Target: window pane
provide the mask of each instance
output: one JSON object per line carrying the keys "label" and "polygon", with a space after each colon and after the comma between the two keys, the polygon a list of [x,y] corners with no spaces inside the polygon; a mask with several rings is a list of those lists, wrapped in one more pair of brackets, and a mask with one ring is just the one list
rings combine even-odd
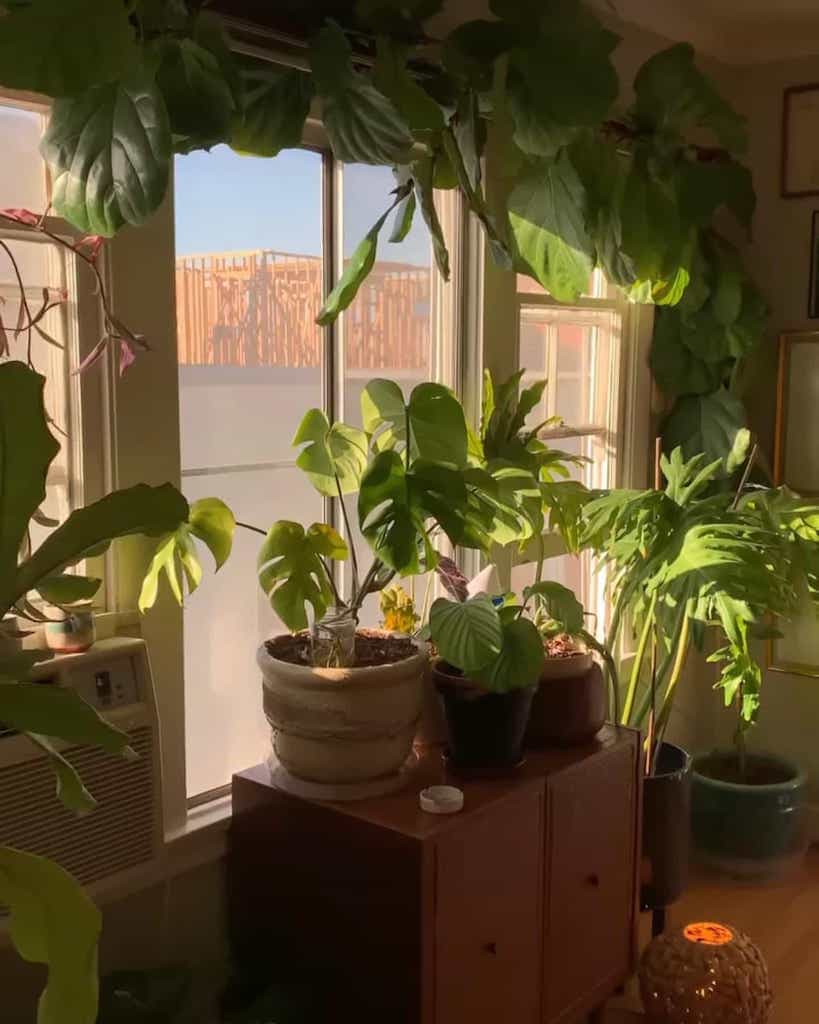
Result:
{"label": "window pane", "polygon": [[[262,711],[261,677],[256,664],[256,649],[262,641],[284,630],[256,581],[256,559],[262,537],[238,528],[232,556],[215,577],[209,575],[202,586],[185,602],[185,684],[187,790],[189,797],[225,785],[234,771],[261,762],[269,750],[269,730]],[[240,520],[266,528],[277,518],[285,517],[308,524],[321,517],[321,501],[302,472],[293,468],[183,477],[183,490],[189,501],[216,495],[226,501]],[[203,563],[210,557],[204,552]]]}
{"label": "window pane", "polygon": [[538,411],[541,419],[558,415],[570,426],[607,426],[616,400],[616,357],[619,338],[620,317],[615,310],[585,310],[574,307],[524,306],[521,311],[520,336],[520,365],[526,369],[525,381],[547,378],[548,385]]}
{"label": "window pane", "polygon": [[0,207],[28,209],[41,214],[46,208],[46,170],[38,149],[43,128],[43,118],[41,114],[7,105],[0,105],[0,136],[3,140],[3,157],[0,161]]}
{"label": "window pane", "polygon": [[[266,529],[279,517],[309,523],[322,517],[321,501],[295,465],[291,439],[306,409],[321,405],[322,332],[313,322],[322,302],[322,162],[320,154],[304,150],[288,151],[271,160],[241,157],[224,146],[176,158],[176,199],[177,308],[183,488],[189,500],[207,496],[221,496],[241,520]],[[185,616],[186,753],[189,797],[226,784],[234,771],[261,761],[268,740],[254,651],[260,642],[281,630],[256,582],[255,564],[260,537],[237,530],[235,553],[227,565],[187,602]]]}
{"label": "window pane", "polygon": [[[616,288],[607,282],[601,270],[597,269],[592,272],[586,291],[582,293],[584,297],[597,298],[613,298],[616,294]],[[538,281],[527,275],[518,273],[516,283],[518,295],[534,294],[539,295],[545,295],[549,294]]]}

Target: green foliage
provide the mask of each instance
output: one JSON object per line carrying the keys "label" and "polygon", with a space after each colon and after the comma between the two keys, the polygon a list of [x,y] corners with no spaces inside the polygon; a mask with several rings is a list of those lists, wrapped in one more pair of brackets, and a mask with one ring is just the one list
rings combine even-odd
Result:
{"label": "green foliage", "polygon": [[724,458],[724,475],[730,475],[743,460],[742,448],[747,445],[747,432],[744,408],[740,400],[724,389],[707,394],[692,394],[681,397],[664,421],[662,430],[665,449],[669,451],[679,447],[686,458],[692,458],[701,452],[708,461]]}
{"label": "green foliage", "polygon": [[509,605],[498,610],[486,595],[481,594],[459,603],[439,597],[431,606],[429,619],[430,635],[441,657],[490,692],[505,692],[534,685],[543,666],[543,644],[538,632],[531,621],[520,616],[520,608]]}
{"label": "green foliage", "polygon": [[464,413],[460,403],[449,388],[435,383],[427,382],[415,386],[406,404],[400,387],[394,382],[382,379],[374,379],[362,390],[361,401],[362,419],[365,431],[372,436],[372,444],[376,451],[406,451],[408,428],[410,433],[410,459],[423,458],[462,467],[467,463],[467,428]]}
{"label": "green foliage", "polygon": [[159,206],[166,192],[170,167],[171,145],[167,111],[158,89],[146,72],[135,72],[120,81],[96,87],[76,97],[63,96],[54,102],[41,150],[52,169],[53,179],[52,203],[56,212],[84,231],[109,237],[125,224],[141,225]]}
{"label": "green foliage", "polygon": [[291,631],[308,628],[306,604],[312,605],[314,619],[320,619],[332,601],[333,595],[325,559],[342,560],[347,557],[348,549],[344,540],[333,528],[324,524],[315,523],[306,530],[298,523],[280,520],[271,527],[260,550],[257,561],[259,582],[276,613]]}
{"label": "green foliage", "polygon": [[358,491],[362,474],[367,465],[368,453],[368,439],[365,432],[338,422],[331,426],[324,412],[319,409],[312,409],[305,414],[291,444],[295,446],[307,443],[295,462],[305,472],[318,492],[326,497],[333,497]]}
{"label": "green foliage", "polygon": [[10,908],[9,937],[18,954],[28,962],[47,965],[49,971],[47,984],[40,998],[37,1017],[38,1024],[95,1024],[97,1011],[97,943],[101,928],[101,915],[84,891],[69,874],[52,861],[7,847],[0,847],[0,902]]}
{"label": "green foliage", "polygon": [[533,601],[535,608],[541,612],[545,618],[545,627],[542,631],[548,633],[566,633],[575,636],[583,631],[585,622],[583,606],[570,589],[554,581],[541,581],[525,588],[523,597],[526,602]]}
{"label": "green foliage", "polygon": [[241,70],[244,88],[241,109],[234,115],[230,136],[230,145],[239,152],[262,157],[273,157],[284,149],[300,146],[313,92],[313,83],[309,76],[296,69],[280,69],[270,65],[253,64]]}
{"label": "green foliage", "polygon": [[94,86],[118,79],[137,58],[133,29],[130,24],[126,5],[103,0],[32,0],[27,4],[11,5],[3,17],[0,37],[0,76],[4,85],[10,88],[56,96],[74,95]]}
{"label": "green foliage", "polygon": [[143,580],[138,602],[139,610],[144,613],[156,602],[161,575],[166,577],[172,593],[179,604],[183,603],[183,580],[187,582],[188,591],[192,594],[201,583],[202,569],[194,539],[198,538],[207,546],[213,556],[217,572],[229,557],[236,523],[233,514],[226,504],[217,498],[198,499],[191,507],[188,518],[174,529],[160,537],[155,554]]}

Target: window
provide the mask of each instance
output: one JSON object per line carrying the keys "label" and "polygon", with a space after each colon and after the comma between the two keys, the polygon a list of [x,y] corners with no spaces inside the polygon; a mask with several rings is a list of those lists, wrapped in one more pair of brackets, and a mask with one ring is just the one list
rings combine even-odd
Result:
{"label": "window", "polygon": [[[95,431],[100,419],[103,384],[98,376],[80,381],[72,372],[99,339],[97,309],[89,273],[73,253],[23,222],[13,223],[0,220],[0,350],[1,358],[27,361],[46,378],[44,400],[52,431],[62,447],[50,467],[42,513],[53,520],[63,521],[72,508],[102,495],[104,470],[101,438]],[[0,167],[0,208],[44,213],[48,208],[49,185],[46,168],[38,149],[45,121],[44,112],[38,109],[0,101],[0,129],[6,149]],[[48,216],[43,226],[72,245],[79,236],[76,231],[58,218]],[[30,541],[36,549],[50,528],[33,522]],[[45,308],[49,309],[31,332],[17,329]],[[12,257],[25,287],[22,303]]]}
{"label": "window", "polygon": [[[590,488],[613,487],[623,480],[627,425],[623,415],[629,383],[627,370],[638,357],[635,333],[639,308],[630,306],[617,290],[607,284],[601,270],[593,273],[587,294],[573,307],[559,304],[529,277],[517,276],[516,306],[519,331],[519,366],[525,369],[524,383],[546,378],[548,383],[539,409],[533,415],[533,422],[557,416],[560,422],[542,429],[541,437],[552,446],[588,460],[571,474]],[[602,624],[605,616],[605,581],[601,574],[595,574],[588,555],[577,557],[563,554],[546,561],[547,576],[573,589],[588,611]],[[532,581],[534,567],[530,564],[517,566],[511,572],[515,590]],[[624,340],[629,335],[632,352],[625,352]]]}
{"label": "window", "polygon": [[[391,244],[383,232],[376,264],[352,305],[330,330],[316,327],[315,317],[342,264],[386,207],[395,182],[388,167],[338,166],[327,152],[309,148],[284,152],[272,160],[240,157],[224,146],[177,158],[175,167],[176,285],[182,486],[188,500],[214,495],[226,500],[240,520],[265,530],[280,517],[308,524],[327,515],[341,528],[337,501],[323,502],[297,467],[291,440],[306,409],[322,405],[330,417],[360,423],[359,398],[365,382],[378,375],[395,379],[408,391],[421,380],[444,379],[441,285],[432,263],[430,242],[420,217],[402,244]],[[270,734],[261,711],[260,676],[254,660],[257,645],[283,628],[254,580],[260,536],[238,529],[234,554],[222,571],[186,603],[184,623],[186,773],[188,801],[196,805],[224,790],[233,772],[265,758]],[[361,621],[377,621],[377,602],[371,598]],[[364,554],[368,548],[354,526],[357,549]]]}

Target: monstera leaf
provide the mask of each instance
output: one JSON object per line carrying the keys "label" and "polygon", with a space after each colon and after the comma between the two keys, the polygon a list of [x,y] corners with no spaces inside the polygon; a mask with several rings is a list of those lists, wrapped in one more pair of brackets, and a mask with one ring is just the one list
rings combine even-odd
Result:
{"label": "monstera leaf", "polygon": [[33,0],[29,4],[11,5],[3,17],[0,35],[0,81],[5,87],[57,97],[79,94],[93,86],[119,78],[138,55],[126,5],[103,0]]}
{"label": "monstera leaf", "polygon": [[230,137],[230,144],[236,151],[263,157],[274,157],[283,149],[294,148],[300,145],[313,93],[313,85],[310,76],[296,69],[283,69],[272,65],[255,63],[243,71],[244,93],[242,108],[235,114]]}
{"label": "monstera leaf", "polygon": [[52,203],[57,212],[75,226],[88,233],[111,236],[124,224],[141,225],[160,205],[167,189],[172,145],[167,112],[161,95],[152,79],[145,72],[136,72],[115,83],[96,87],[76,97],[60,97],[53,103],[48,127],[42,141],[41,150],[51,168],[53,179]]}
{"label": "monstera leaf", "polygon": [[[376,456],[362,479],[358,504],[358,512],[361,529],[376,556],[388,566],[403,575],[415,575],[435,565],[435,554],[426,535],[425,526],[426,513],[411,485],[411,480],[401,457],[396,451],[386,450]],[[419,554],[419,543],[424,550],[423,563]]]}
{"label": "monstera leaf", "polygon": [[315,523],[306,530],[298,523],[281,520],[272,526],[260,550],[257,561],[259,582],[274,610],[292,633],[308,627],[306,605],[311,604],[315,620],[321,619],[333,598],[333,593],[324,559],[344,560],[348,553],[347,544],[335,529],[324,524]]}
{"label": "monstera leaf", "polygon": [[9,937],[20,956],[26,961],[48,966],[48,980],[39,1002],[37,1024],[95,1024],[97,1017],[98,989],[97,974],[97,946],[102,924],[101,915],[81,886],[62,868],[47,859],[7,847],[0,847],[0,902],[10,909]]}
{"label": "monstera leaf", "polygon": [[160,578],[164,573],[175,599],[181,604],[184,598],[182,579],[186,580],[189,593],[193,593],[201,582],[202,570],[194,538],[200,539],[209,549],[214,559],[217,572],[230,555],[236,522],[232,512],[226,504],[216,497],[197,500],[191,507],[188,520],[160,539],[154,557],[144,578],[138,601],[139,610],[143,613],[156,602]]}
{"label": "monstera leaf", "polygon": [[347,163],[390,164],[405,164],[413,143],[406,124],[392,103],[366,77],[355,72],[350,61],[351,49],[343,32],[337,25],[329,23],[311,40],[311,65],[317,93],[322,103],[322,121],[336,159]]}
{"label": "monstera leaf", "polygon": [[413,390],[407,403],[399,386],[394,382],[382,379],[374,379],[368,383],[361,395],[362,419],[365,431],[373,436],[373,446],[378,452],[405,448],[407,443],[407,427],[410,433],[410,459],[421,458],[462,467],[466,465],[468,443],[466,422],[461,404],[449,389],[439,384],[428,382],[417,385]]}
{"label": "monstera leaf", "polygon": [[306,413],[293,439],[293,446],[307,444],[296,460],[299,468],[305,472],[318,492],[323,495],[333,497],[358,491],[362,475],[367,466],[368,452],[368,437],[363,431],[338,422],[331,426],[324,412],[314,408]]}
{"label": "monstera leaf", "polygon": [[560,302],[574,302],[588,287],[592,269],[592,244],[587,232],[584,214],[585,195],[581,181],[566,154],[562,153],[556,160],[536,163],[518,181],[509,198],[510,223],[520,259],[525,268]]}

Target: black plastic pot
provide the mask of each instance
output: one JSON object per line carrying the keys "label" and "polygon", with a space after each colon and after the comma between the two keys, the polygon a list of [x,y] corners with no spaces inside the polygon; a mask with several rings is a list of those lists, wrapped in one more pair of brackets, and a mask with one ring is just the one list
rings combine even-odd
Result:
{"label": "black plastic pot", "polygon": [[643,793],[642,870],[641,905],[644,910],[660,910],[675,902],[685,890],[688,880],[690,855],[691,757],[684,749],[669,743],[662,743],[658,753],[654,775],[645,777]]}
{"label": "black plastic pot", "polygon": [[744,777],[740,775],[738,758],[735,752],[718,752],[694,759],[692,782],[692,832],[698,857],[728,874],[752,877],[773,876],[788,868],[803,855],[806,845],[804,819],[805,775],[798,767],[779,757],[748,753]]}
{"label": "black plastic pot", "polygon": [[445,663],[440,662],[433,666],[433,676],[436,688],[443,702],[449,737],[448,765],[454,773],[463,777],[485,777],[502,776],[514,770],[523,760],[523,741],[535,688],[531,687],[500,693],[488,692]]}

